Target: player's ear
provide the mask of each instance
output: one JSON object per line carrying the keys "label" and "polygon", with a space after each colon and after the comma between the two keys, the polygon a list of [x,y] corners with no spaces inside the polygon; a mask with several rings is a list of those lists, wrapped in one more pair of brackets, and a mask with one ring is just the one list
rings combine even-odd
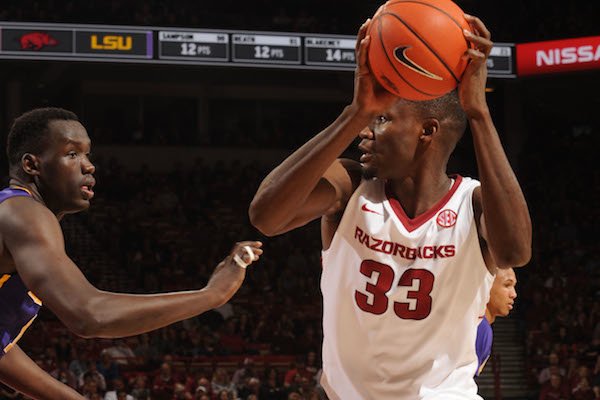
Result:
{"label": "player's ear", "polygon": [[428,142],[432,140],[432,136],[439,131],[440,125],[439,121],[435,118],[429,118],[424,120],[422,124],[422,132],[421,130],[420,140],[426,141]]}
{"label": "player's ear", "polygon": [[29,153],[24,153],[21,159],[21,166],[24,172],[29,175],[34,176],[38,176],[40,173],[40,165],[41,163],[39,157],[33,154]]}

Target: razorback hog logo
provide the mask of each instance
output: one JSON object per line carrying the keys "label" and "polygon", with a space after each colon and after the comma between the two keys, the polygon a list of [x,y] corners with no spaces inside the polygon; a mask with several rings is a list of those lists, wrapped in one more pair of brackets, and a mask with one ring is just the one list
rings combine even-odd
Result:
{"label": "razorback hog logo", "polygon": [[34,50],[38,51],[42,49],[47,46],[55,46],[59,43],[57,40],[48,34],[43,32],[31,32],[24,35],[20,37],[21,49],[24,50]]}
{"label": "razorback hog logo", "polygon": [[451,227],[455,225],[457,219],[457,215],[455,211],[448,209],[446,209],[441,211],[438,215],[436,220],[437,224],[444,228],[446,228]]}

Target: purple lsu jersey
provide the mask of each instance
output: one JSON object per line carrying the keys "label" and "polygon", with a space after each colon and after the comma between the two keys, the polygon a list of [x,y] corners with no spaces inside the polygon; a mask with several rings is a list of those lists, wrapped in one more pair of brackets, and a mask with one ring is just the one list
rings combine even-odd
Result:
{"label": "purple lsu jersey", "polygon": [[491,354],[492,345],[493,339],[493,332],[491,326],[484,316],[478,326],[476,341],[476,351],[478,358],[478,363],[479,363],[477,371],[476,376],[480,375],[485,365]]}
{"label": "purple lsu jersey", "polygon": [[[21,337],[36,317],[42,303],[24,284],[17,273],[0,275],[0,358],[10,350]],[[22,196],[31,197],[27,190],[8,188],[0,191],[0,203],[9,198],[14,197]]]}

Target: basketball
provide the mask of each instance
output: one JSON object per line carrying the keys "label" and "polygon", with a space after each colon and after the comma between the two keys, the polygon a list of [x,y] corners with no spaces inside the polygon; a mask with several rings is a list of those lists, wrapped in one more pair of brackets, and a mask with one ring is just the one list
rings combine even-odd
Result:
{"label": "basketball", "polygon": [[463,33],[463,29],[471,29],[461,9],[450,0],[390,0],[379,8],[372,20],[368,33],[371,37],[368,55],[368,60],[371,71],[379,83],[390,92],[405,99],[417,101],[433,99],[442,96],[457,87],[468,63],[462,56],[470,46]]}

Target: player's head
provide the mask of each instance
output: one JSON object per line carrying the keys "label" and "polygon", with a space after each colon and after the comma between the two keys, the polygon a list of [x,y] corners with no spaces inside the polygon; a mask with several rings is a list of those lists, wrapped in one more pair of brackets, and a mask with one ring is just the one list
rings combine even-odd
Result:
{"label": "player's head", "polygon": [[487,305],[488,312],[494,320],[498,316],[504,317],[508,316],[513,307],[515,298],[517,297],[516,288],[517,280],[513,268],[509,268],[505,269],[498,269],[490,293],[490,299]]}
{"label": "player's head", "polygon": [[92,187],[96,184],[92,175],[95,169],[89,158],[91,143],[89,136],[76,115],[69,111],[58,108],[40,108],[25,113],[15,120],[8,135],[7,150],[11,177],[23,182],[35,185],[48,208],[57,214],[77,212],[87,208],[93,195]]}
{"label": "player's head", "polygon": [[396,178],[396,174],[409,175],[434,161],[441,166],[446,164],[449,157],[466,128],[467,121],[456,90],[436,99],[417,102],[399,98],[388,110],[375,118],[369,126],[373,135],[372,140],[367,139],[364,131],[360,135],[363,140],[359,146],[366,156],[361,159],[365,177]]}

